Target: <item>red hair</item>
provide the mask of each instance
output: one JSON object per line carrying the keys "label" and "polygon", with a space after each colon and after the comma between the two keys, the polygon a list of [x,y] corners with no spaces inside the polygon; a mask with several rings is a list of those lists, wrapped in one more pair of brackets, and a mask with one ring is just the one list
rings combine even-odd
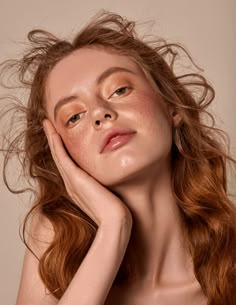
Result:
{"label": "red hair", "polygon": [[[46,287],[58,299],[62,296],[90,247],[96,234],[97,226],[69,197],[53,160],[41,123],[45,117],[45,83],[49,73],[56,63],[79,48],[86,47],[101,47],[132,58],[144,69],[150,80],[154,81],[165,102],[181,113],[182,119],[173,134],[173,143],[171,155],[172,171],[172,186],[181,215],[187,248],[192,256],[195,274],[210,305],[234,305],[236,298],[236,210],[227,193],[227,182],[226,167],[229,161],[234,165],[236,162],[229,155],[225,134],[215,127],[214,119],[206,109],[214,99],[214,90],[200,73],[194,72],[177,75],[174,70],[178,55],[184,52],[192,62],[191,58],[181,45],[167,43],[163,38],[150,42],[140,39],[135,32],[135,24],[113,13],[102,13],[91,21],[88,25],[79,32],[72,42],[61,40],[46,31],[38,30],[31,31],[28,35],[31,46],[22,59],[15,61],[8,61],[3,64],[2,75],[9,69],[16,69],[21,84],[29,89],[30,93],[26,106],[22,104],[14,105],[13,109],[17,109],[27,124],[22,133],[11,139],[6,150],[4,165],[5,171],[8,163],[13,155],[17,155],[22,165],[24,175],[36,183],[32,189],[36,196],[34,204],[25,219],[23,231],[24,237],[27,221],[36,208],[51,221],[55,232],[54,239],[39,261],[39,273]],[[127,282],[132,276],[132,265],[126,253],[114,283]],[[211,124],[206,124],[206,116],[212,119]],[[5,173],[5,183],[9,186]]]}

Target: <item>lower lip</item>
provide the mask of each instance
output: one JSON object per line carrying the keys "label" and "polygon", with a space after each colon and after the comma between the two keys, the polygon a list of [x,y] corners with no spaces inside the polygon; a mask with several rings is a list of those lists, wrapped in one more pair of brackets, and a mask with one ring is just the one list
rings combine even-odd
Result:
{"label": "lower lip", "polygon": [[134,135],[134,133],[129,133],[131,134],[126,134],[120,135],[114,139],[109,142],[105,147],[102,152],[107,152],[115,150],[127,143],[129,142]]}

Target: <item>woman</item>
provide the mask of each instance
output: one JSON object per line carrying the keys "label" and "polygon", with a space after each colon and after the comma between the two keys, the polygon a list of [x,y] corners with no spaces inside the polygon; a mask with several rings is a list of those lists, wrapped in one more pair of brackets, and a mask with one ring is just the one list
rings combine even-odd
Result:
{"label": "woman", "polygon": [[185,52],[182,47],[160,40],[148,43],[137,37],[134,29],[135,23],[111,13],[102,13],[81,30],[71,43],[57,38],[48,32],[36,30],[28,34],[32,46],[20,61],[5,63],[5,69],[18,67],[20,82],[31,90],[25,111],[27,126],[24,132],[24,150],[20,149],[22,134],[9,145],[5,161],[5,167],[13,152],[21,156],[25,175],[35,182],[35,203],[25,220],[24,233],[26,232],[26,224],[31,216],[30,233],[26,242],[27,248],[17,301],[17,305],[60,304],[126,305],[133,304],[183,304],[234,305],[236,298],[235,282],[236,210],[226,193],[226,161],[235,162],[227,153],[221,132],[212,126],[208,126],[205,121],[206,109],[214,97],[214,90],[197,71],[178,76],[174,70],[178,52]]}

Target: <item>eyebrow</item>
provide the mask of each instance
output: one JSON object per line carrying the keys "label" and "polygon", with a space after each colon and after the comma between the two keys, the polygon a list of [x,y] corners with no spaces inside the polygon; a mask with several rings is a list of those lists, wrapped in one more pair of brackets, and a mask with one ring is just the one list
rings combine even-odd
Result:
{"label": "eyebrow", "polygon": [[[100,74],[96,80],[96,84],[98,85],[102,85],[100,84],[111,75],[118,72],[127,72],[133,74],[135,74],[135,72],[126,68],[120,67],[113,67],[109,68]],[[62,106],[71,102],[78,98],[78,96],[76,95],[69,95],[71,96],[64,97],[60,99],[59,99],[54,108],[54,120],[56,120],[58,111]]]}

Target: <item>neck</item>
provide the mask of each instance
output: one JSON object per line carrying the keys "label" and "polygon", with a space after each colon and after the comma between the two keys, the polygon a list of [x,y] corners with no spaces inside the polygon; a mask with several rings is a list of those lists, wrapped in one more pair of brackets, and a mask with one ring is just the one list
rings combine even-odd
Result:
{"label": "neck", "polygon": [[155,167],[152,166],[152,170],[150,170],[144,175],[145,179],[134,181],[117,186],[113,189],[129,208],[133,216],[133,225],[132,232],[125,259],[127,258],[135,275],[135,282],[153,287],[161,285],[169,285],[184,283],[194,280],[193,266],[190,257],[185,248],[183,236],[183,228],[180,211],[177,205],[171,186],[171,173],[167,166],[155,172]]}

